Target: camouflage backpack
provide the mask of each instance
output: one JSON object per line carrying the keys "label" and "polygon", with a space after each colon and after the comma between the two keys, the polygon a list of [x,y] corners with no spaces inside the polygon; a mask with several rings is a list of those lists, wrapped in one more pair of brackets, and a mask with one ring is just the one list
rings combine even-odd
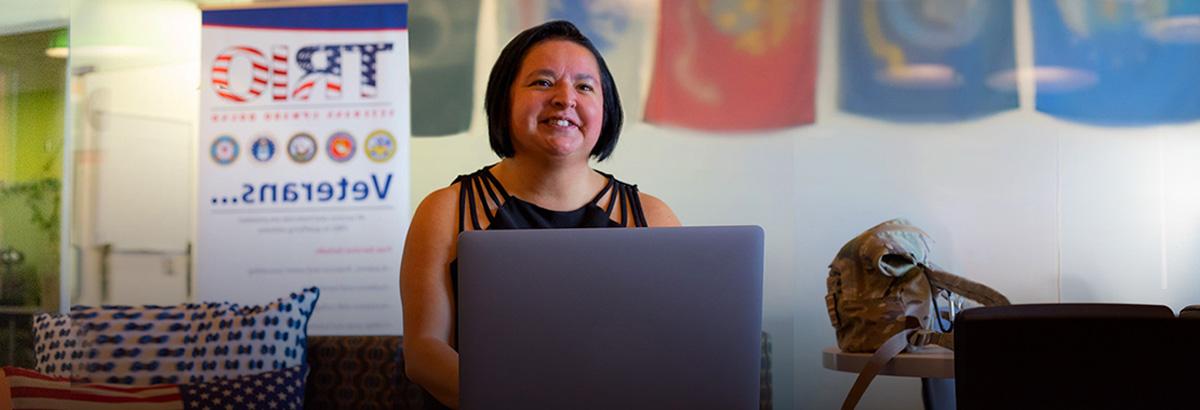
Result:
{"label": "camouflage backpack", "polygon": [[930,240],[927,234],[902,219],[894,219],[880,224],[864,232],[843,246],[830,266],[826,299],[829,317],[836,332],[839,349],[844,352],[875,352],[871,359],[861,372],[843,405],[843,409],[853,409],[874,377],[895,355],[905,351],[914,351],[933,343],[953,350],[952,322],[935,313],[939,294],[953,293],[985,306],[1010,304],[1005,297],[989,287],[943,271],[929,260]]}

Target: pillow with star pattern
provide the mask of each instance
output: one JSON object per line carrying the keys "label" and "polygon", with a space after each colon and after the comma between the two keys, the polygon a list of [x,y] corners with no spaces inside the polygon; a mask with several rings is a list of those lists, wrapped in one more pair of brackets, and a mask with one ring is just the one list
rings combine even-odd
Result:
{"label": "pillow with star pattern", "polygon": [[82,409],[105,408],[204,409],[302,409],[307,368],[303,365],[225,379],[213,380],[201,383],[181,384],[158,384],[141,386],[73,381],[69,378],[51,376],[30,370],[8,366],[0,367],[0,406],[7,404],[14,409]]}

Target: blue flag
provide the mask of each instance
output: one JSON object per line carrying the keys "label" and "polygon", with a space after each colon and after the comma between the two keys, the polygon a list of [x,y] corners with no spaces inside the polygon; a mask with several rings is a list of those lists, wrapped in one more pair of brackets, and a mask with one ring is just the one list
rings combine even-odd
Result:
{"label": "blue flag", "polygon": [[1110,125],[1138,125],[1187,121],[1200,118],[1200,36],[1200,2],[1157,0],[1127,1],[1061,0],[1031,2],[1034,32],[1037,87],[1036,107],[1038,111],[1079,122]]}
{"label": "blue flag", "polygon": [[952,121],[978,117],[1014,108],[1018,105],[1013,72],[1015,61],[1012,2],[995,0],[847,0],[841,2],[840,25],[840,107],[847,112],[897,121]]}

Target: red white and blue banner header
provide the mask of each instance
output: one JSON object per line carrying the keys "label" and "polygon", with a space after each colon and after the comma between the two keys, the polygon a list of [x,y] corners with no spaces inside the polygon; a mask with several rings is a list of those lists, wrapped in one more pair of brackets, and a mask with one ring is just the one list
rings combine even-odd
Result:
{"label": "red white and blue banner header", "polygon": [[398,283],[399,264],[409,213],[409,96],[407,3],[362,4],[225,9],[203,11],[201,100],[197,152],[197,282],[199,298],[258,304],[304,287],[321,287],[321,298],[309,327],[310,334],[400,334],[402,327]]}

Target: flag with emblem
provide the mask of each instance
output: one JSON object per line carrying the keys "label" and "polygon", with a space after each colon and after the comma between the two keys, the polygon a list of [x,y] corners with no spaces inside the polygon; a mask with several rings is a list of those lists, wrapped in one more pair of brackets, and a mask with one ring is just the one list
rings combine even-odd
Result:
{"label": "flag with emblem", "polygon": [[1195,74],[1200,71],[1200,2],[1176,0],[1109,1],[1087,0],[1061,0],[1052,2],[1031,2],[1036,69],[1037,111],[1083,123],[1118,125],[1140,125],[1200,119],[1200,81]]}
{"label": "flag with emblem", "polygon": [[646,122],[713,131],[765,130],[807,124],[814,120],[815,77],[817,65],[817,35],[819,31],[820,0],[713,0],[709,1],[666,1],[661,5],[657,56],[646,106]]}
{"label": "flag with emblem", "polygon": [[500,30],[497,53],[514,37],[525,29],[551,20],[566,20],[577,26],[602,55],[616,83],[627,124],[632,120],[640,117],[642,112],[643,54],[650,31],[654,6],[653,2],[641,0],[515,0],[512,7],[502,7],[497,14]]}
{"label": "flag with emblem", "polygon": [[414,136],[435,136],[461,133],[469,128],[474,105],[474,92],[476,36],[480,4],[478,0],[440,0],[412,2],[409,9],[409,59],[412,81],[412,132]]}
{"label": "flag with emblem", "polygon": [[1012,2],[985,0],[847,0],[840,3],[840,65],[839,104],[842,110],[861,115],[897,121],[956,121],[992,114],[1017,107]]}

